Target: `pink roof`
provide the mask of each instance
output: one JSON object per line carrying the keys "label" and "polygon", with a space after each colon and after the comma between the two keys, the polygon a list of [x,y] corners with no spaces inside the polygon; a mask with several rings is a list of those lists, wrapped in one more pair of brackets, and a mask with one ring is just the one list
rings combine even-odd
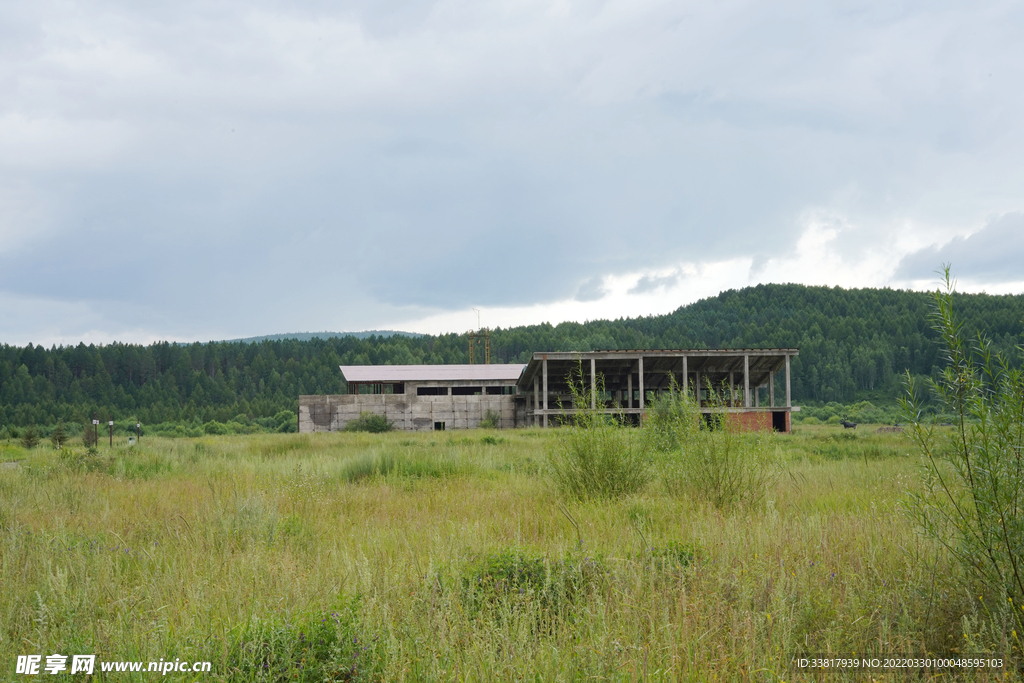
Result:
{"label": "pink roof", "polygon": [[519,378],[526,364],[466,364],[454,365],[377,365],[339,366],[347,382],[394,383],[412,381],[472,381],[501,380],[515,382]]}

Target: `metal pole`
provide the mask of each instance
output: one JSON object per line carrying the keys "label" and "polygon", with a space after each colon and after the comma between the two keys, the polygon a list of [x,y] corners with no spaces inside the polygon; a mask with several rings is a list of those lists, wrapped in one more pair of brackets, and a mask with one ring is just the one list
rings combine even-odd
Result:
{"label": "metal pole", "polygon": [[137,422],[137,440],[140,444],[141,440],[141,423]]}
{"label": "metal pole", "polygon": [[110,448],[112,445],[112,434],[113,426],[114,422],[113,421],[112,416],[108,416],[109,441]]}

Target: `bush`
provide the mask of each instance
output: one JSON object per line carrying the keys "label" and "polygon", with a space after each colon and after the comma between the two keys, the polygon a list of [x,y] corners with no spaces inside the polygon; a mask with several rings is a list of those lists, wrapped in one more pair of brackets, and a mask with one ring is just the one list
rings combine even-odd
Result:
{"label": "bush", "polygon": [[55,449],[61,449],[68,439],[67,433],[62,422],[58,421],[56,427],[51,431],[50,440]]}
{"label": "bush", "polygon": [[725,411],[702,415],[694,399],[686,392],[677,391],[653,399],[646,427],[652,431],[656,440],[670,455],[663,463],[666,487],[673,493],[685,492],[707,500],[721,509],[737,504],[755,505],[763,499],[768,487],[778,476],[780,469],[774,435],[770,432],[746,434],[729,422]]}
{"label": "bush", "polygon": [[488,409],[479,424],[479,428],[495,429],[500,427],[500,414],[492,410]]}
{"label": "bush", "polygon": [[362,413],[358,419],[353,420],[346,424],[344,431],[354,432],[382,433],[394,430],[394,424],[381,415],[366,413]]}
{"label": "bush", "polygon": [[610,416],[605,415],[600,403],[595,410],[589,407],[589,393],[585,390],[581,370],[579,382],[569,378],[576,412],[565,415],[567,424],[557,430],[554,442],[548,453],[549,466],[556,487],[565,495],[578,499],[594,497],[611,498],[633,493],[641,489],[649,479],[650,453],[651,449],[647,432],[623,427]]}
{"label": "bush", "polygon": [[34,448],[39,443],[40,439],[35,427],[34,426],[30,426],[22,431],[20,442],[23,448],[28,449]]}
{"label": "bush", "polygon": [[959,561],[968,579],[980,581],[1002,606],[1008,606],[1017,633],[1024,632],[1024,459],[1021,452],[1024,439],[1024,370],[993,350],[990,342],[979,334],[972,343],[966,339],[963,325],[953,311],[955,283],[945,267],[945,289],[936,293],[932,327],[940,334],[948,364],[937,380],[927,380],[927,386],[939,407],[938,412],[952,415],[953,429],[937,431],[933,421],[923,419],[925,398],[921,383],[906,377],[907,394],[903,406],[910,433],[922,454],[924,491],[912,497],[911,510],[925,533],[939,541]]}

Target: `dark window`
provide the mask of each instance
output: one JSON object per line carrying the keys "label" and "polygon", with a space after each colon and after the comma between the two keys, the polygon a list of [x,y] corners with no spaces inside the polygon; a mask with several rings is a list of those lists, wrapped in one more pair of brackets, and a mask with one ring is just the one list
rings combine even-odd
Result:
{"label": "dark window", "polygon": [[483,388],[479,386],[473,387],[452,387],[452,395],[481,395],[483,392]]}
{"label": "dark window", "polygon": [[445,422],[441,421],[436,421],[438,422],[434,422],[434,431],[444,431],[445,429]]}
{"label": "dark window", "polygon": [[486,388],[486,395],[509,395],[514,394],[515,390],[515,386],[490,386]]}
{"label": "dark window", "polygon": [[448,387],[417,387],[417,396],[448,395]]}

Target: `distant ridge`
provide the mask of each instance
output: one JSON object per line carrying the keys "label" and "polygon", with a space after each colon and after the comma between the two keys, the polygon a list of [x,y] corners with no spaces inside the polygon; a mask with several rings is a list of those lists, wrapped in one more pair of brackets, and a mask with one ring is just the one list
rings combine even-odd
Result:
{"label": "distant ridge", "polygon": [[224,340],[228,342],[257,343],[264,341],[277,341],[286,340],[309,341],[315,338],[322,339],[352,337],[360,340],[375,336],[383,337],[399,336],[413,338],[423,337],[423,334],[402,331],[388,330],[371,330],[356,332],[314,332],[288,333]]}

